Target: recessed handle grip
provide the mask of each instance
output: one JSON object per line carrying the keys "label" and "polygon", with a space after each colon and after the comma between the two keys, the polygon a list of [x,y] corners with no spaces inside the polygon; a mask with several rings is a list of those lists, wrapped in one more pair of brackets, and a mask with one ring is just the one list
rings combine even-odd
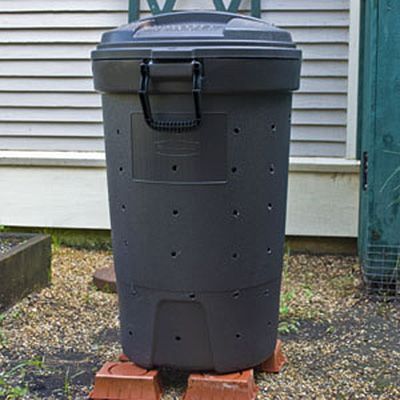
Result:
{"label": "recessed handle grip", "polygon": [[[198,61],[193,60],[191,64],[182,64],[178,63],[172,64],[168,64],[148,62],[143,62],[140,67],[141,69],[141,79],[139,91],[139,95],[145,120],[149,127],[156,131],[181,132],[191,130],[197,128],[201,123],[202,118],[201,105],[201,92],[202,64]],[[192,78],[192,92],[194,104],[194,118],[187,120],[157,120],[153,117],[149,94],[149,87],[152,76],[158,79],[183,79]],[[188,70],[191,74],[187,74]]]}

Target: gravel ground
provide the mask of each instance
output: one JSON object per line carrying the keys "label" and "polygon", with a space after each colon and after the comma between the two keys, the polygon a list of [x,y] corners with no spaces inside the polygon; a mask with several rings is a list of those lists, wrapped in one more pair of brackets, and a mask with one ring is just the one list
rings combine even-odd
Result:
{"label": "gravel ground", "polygon": [[0,233],[0,255],[4,254],[9,251],[14,247],[24,242],[26,239],[15,237],[2,237]]}
{"label": "gravel ground", "polygon": [[[355,258],[347,257],[293,255],[286,258],[282,301],[280,330],[289,363],[279,375],[255,374],[260,390],[259,399],[400,399],[400,304],[374,301],[365,297],[360,289],[360,278]],[[91,282],[94,269],[111,264],[111,255],[106,252],[61,248],[55,251],[53,262],[53,283],[51,287],[27,298],[0,316],[0,399],[86,399],[95,373],[104,361],[114,359],[121,352],[118,342],[117,300],[115,295],[96,291]],[[164,400],[176,400],[182,396],[187,376],[184,372],[166,370],[162,374],[165,389]]]}

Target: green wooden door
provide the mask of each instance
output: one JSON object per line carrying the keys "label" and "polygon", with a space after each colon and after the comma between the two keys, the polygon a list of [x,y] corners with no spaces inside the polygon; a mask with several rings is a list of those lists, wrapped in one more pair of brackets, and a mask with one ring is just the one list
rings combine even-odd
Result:
{"label": "green wooden door", "polygon": [[368,285],[373,291],[384,289],[395,294],[400,294],[400,0],[366,0],[363,12],[363,49],[360,87],[361,91],[360,126],[360,154],[362,162],[361,207],[360,214],[360,255],[365,278]]}

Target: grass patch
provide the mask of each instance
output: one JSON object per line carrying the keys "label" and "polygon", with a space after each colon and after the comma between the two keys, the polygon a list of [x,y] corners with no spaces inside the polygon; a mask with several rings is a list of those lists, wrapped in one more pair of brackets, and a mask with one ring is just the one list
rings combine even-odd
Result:
{"label": "grass patch", "polygon": [[54,251],[59,250],[61,246],[63,246],[80,249],[97,250],[111,250],[112,247],[111,242],[111,232],[108,230],[95,230],[73,229],[61,229],[39,228],[8,227],[0,226],[0,231],[7,232],[32,233],[38,233],[50,235],[52,239],[52,246]]}

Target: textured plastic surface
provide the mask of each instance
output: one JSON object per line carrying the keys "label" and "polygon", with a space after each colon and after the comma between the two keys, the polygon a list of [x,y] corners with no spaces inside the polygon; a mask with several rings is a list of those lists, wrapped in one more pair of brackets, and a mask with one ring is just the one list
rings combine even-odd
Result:
{"label": "textured plastic surface", "polygon": [[129,57],[137,58],[182,57],[216,57],[220,58],[224,56],[236,57],[265,57],[300,58],[300,51],[296,50],[289,33],[266,22],[252,17],[240,16],[236,14],[216,12],[175,12],[146,18],[103,34],[101,43],[92,54],[93,59],[125,59]]}
{"label": "textured plastic surface", "polygon": [[[261,52],[266,58],[237,60],[213,57],[196,59],[202,63],[201,124],[195,129],[179,133],[156,131],[146,124],[138,94],[141,62],[156,64],[164,62],[158,59],[146,60],[132,58],[132,50],[126,47],[126,59],[94,60],[95,86],[103,92],[103,105],[109,191],[114,254],[120,303],[121,335],[124,353],[142,367],[171,366],[192,370],[214,370],[221,372],[243,370],[258,365],[273,353],[276,344],[284,235],[292,90],[298,86],[300,63],[297,50],[288,47],[284,50],[294,52],[294,58],[268,58],[277,48],[264,46]],[[187,120],[193,113],[192,83],[186,67],[180,67],[174,75],[169,68],[158,68],[152,79],[150,95],[153,112],[158,120]],[[107,36],[110,46],[118,47],[124,52],[124,43],[110,43],[112,36]],[[142,37],[142,45],[151,47],[153,38]],[[214,57],[223,46],[221,38],[219,45],[213,44]],[[236,15],[222,14],[225,20],[242,19]],[[269,25],[253,20],[269,32],[275,32]],[[177,58],[167,62],[187,63],[191,60]],[[164,48],[177,55],[180,46]],[[254,34],[243,47],[249,47],[258,35]],[[181,34],[185,37],[186,25],[181,25]],[[243,24],[252,23],[253,19],[243,18]],[[198,13],[189,18],[197,19]]]}

